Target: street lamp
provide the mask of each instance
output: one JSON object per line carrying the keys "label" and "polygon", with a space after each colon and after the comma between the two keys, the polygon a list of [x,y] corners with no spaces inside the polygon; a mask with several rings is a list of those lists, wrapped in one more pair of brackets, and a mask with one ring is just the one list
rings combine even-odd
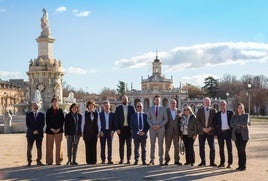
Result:
{"label": "street lamp", "polygon": [[248,109],[249,115],[251,115],[250,106],[250,89],[252,86],[252,84],[248,83]]}
{"label": "street lamp", "polygon": [[226,98],[227,106],[227,110],[229,107],[229,103],[228,99],[229,95],[229,92],[226,92]]}

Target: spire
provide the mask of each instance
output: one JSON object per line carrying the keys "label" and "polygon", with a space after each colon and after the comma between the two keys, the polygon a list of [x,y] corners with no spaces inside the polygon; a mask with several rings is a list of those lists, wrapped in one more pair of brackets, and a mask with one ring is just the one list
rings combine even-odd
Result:
{"label": "spire", "polygon": [[160,60],[158,58],[158,50],[156,48],[156,57],[154,61],[155,62],[160,62]]}

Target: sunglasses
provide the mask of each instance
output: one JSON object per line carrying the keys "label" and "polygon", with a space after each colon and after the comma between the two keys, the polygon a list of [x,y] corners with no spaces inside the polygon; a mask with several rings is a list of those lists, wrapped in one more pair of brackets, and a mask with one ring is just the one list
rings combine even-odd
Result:
{"label": "sunglasses", "polygon": [[142,108],[144,106],[137,106],[137,108]]}

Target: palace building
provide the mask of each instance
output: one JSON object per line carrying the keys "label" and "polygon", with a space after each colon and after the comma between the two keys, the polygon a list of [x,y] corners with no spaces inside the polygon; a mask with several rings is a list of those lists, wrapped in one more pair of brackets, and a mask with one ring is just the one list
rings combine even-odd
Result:
{"label": "palace building", "polygon": [[152,64],[152,75],[150,76],[146,79],[141,78],[141,90],[136,90],[132,89],[126,93],[130,100],[132,105],[136,105],[136,103],[140,101],[143,103],[144,107],[144,111],[147,112],[148,108],[153,105],[153,99],[155,95],[159,95],[161,99],[161,105],[165,107],[168,107],[172,98],[177,100],[177,107],[181,108],[182,104],[182,100],[184,100],[188,98],[188,94],[187,92],[183,92],[180,88],[174,88],[173,83],[173,76],[169,79],[162,75],[162,62],[159,60],[157,54],[156,57],[153,61]]}

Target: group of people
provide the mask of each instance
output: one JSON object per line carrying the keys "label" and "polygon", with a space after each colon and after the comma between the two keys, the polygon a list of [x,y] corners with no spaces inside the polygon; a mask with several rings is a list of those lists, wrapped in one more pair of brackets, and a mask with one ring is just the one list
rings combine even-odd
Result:
{"label": "group of people", "polygon": [[[110,112],[110,104],[107,100],[103,104],[102,111],[98,112],[95,108],[95,103],[92,99],[85,104],[87,109],[82,115],[79,111],[79,106],[75,103],[71,104],[69,113],[64,116],[63,110],[59,108],[57,98],[51,99],[51,107],[47,110],[46,115],[38,111],[39,107],[37,103],[32,103],[32,111],[26,114],[27,136],[27,154],[28,166],[31,166],[32,160],[32,150],[34,141],[36,142],[37,152],[37,165],[45,165],[41,162],[42,154],[42,148],[43,130],[46,122],[46,165],[53,165],[53,145],[56,145],[55,164],[61,165],[63,158],[61,144],[64,133],[67,140],[67,154],[68,160],[66,164],[71,164],[76,165],[77,150],[80,138],[83,138],[85,145],[85,158],[86,164],[97,164],[97,140],[100,139],[100,149],[101,163],[113,164],[112,157],[112,144],[115,131],[119,137],[119,164],[124,164],[124,159],[125,147],[126,145],[126,164],[130,164],[132,148],[132,138],[134,145],[134,165],[138,164],[140,157],[143,165],[155,165],[155,145],[157,139],[158,147],[159,166],[168,165],[171,159],[169,154],[172,142],[174,147],[174,164],[179,165],[183,165],[180,161],[180,146],[183,142],[185,149],[185,165],[195,165],[195,160],[194,143],[198,135],[199,145],[199,154],[202,162],[198,166],[206,166],[205,149],[205,143],[207,139],[210,150],[210,166],[225,167],[224,142],[226,142],[228,154],[228,163],[227,168],[230,168],[233,162],[232,143],[234,139],[238,154],[238,166],[237,170],[241,171],[246,169],[246,145],[249,138],[248,128],[249,116],[245,112],[244,105],[241,103],[237,105],[235,113],[227,109],[227,103],[223,100],[220,101],[220,109],[218,112],[212,107],[210,98],[206,97],[203,102],[203,107],[199,108],[196,114],[194,113],[189,105],[184,106],[182,110],[177,109],[177,99],[172,99],[168,108],[164,107],[160,105],[160,98],[157,94],[153,100],[154,105],[148,109],[147,113],[143,112],[143,106],[142,102],[137,102],[135,106],[128,104],[128,98],[125,94],[122,98],[122,104],[116,107],[115,112]],[[220,165],[215,165],[215,138],[218,138],[220,157]],[[146,147],[148,131],[150,139],[150,160],[148,164],[146,161]]]}

